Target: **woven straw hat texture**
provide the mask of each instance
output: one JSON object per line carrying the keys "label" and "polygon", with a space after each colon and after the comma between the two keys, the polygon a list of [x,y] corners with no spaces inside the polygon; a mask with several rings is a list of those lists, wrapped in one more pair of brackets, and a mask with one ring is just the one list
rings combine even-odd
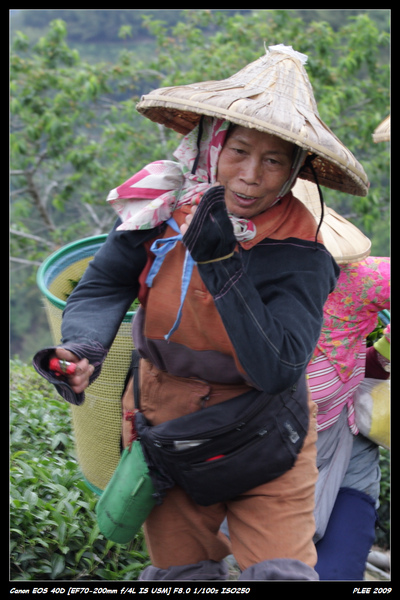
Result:
{"label": "woven straw hat texture", "polygon": [[[224,81],[210,81],[157,89],[142,97],[137,106],[138,111],[151,120],[169,127],[184,135],[196,126],[202,115],[215,116],[236,124],[266,132],[296,144],[318,156],[312,161],[320,184],[333,189],[360,196],[366,195],[368,190],[368,179],[361,165],[352,154],[323,122],[319,115],[311,84],[303,64],[305,56],[287,47],[273,46],[266,54]],[[300,177],[314,181],[311,169],[302,170]]]}
{"label": "woven straw hat texture", "polygon": [[389,114],[375,130],[373,134],[373,140],[375,143],[387,141],[390,141],[390,116]]}
{"label": "woven straw hat texture", "polygon": [[[324,204],[324,217],[320,232],[323,238],[324,245],[332,255],[338,264],[343,264],[361,261],[369,255],[371,250],[371,241],[357,227],[337,213],[332,209]],[[316,184],[306,181],[298,179],[292,190],[295,197],[302,201],[308,209],[313,215],[318,224],[321,216],[321,207],[318,189]]]}

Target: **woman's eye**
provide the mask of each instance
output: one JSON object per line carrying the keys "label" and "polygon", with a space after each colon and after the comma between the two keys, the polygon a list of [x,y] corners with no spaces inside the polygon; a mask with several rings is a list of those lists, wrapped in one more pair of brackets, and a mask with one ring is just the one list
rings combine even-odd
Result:
{"label": "woman's eye", "polygon": [[278,166],[280,164],[279,161],[276,160],[271,158],[267,158],[265,162],[269,165],[272,166]]}

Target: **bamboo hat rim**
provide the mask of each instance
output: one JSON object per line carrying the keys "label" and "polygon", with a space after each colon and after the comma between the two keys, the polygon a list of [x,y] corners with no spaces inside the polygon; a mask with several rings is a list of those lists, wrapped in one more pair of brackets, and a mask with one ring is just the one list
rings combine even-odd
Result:
{"label": "bamboo hat rim", "polygon": [[[371,240],[366,236],[353,224],[324,203],[324,218],[320,229],[320,233],[322,237],[323,243],[338,264],[344,264],[360,262],[369,256],[371,251]],[[317,185],[311,182],[298,179],[292,190],[293,195],[301,201],[312,214],[317,224],[319,223],[321,215],[321,207],[319,194]]]}
{"label": "bamboo hat rim", "polygon": [[388,115],[377,127],[374,132],[372,136],[375,143],[390,141],[390,115]]}

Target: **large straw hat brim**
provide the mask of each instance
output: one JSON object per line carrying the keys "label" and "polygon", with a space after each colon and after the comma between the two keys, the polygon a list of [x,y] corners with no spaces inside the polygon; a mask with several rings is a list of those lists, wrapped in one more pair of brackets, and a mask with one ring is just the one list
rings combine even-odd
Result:
{"label": "large straw hat brim", "polygon": [[389,114],[375,130],[373,134],[373,141],[376,143],[381,142],[390,141],[390,116]]}
{"label": "large straw hat brim", "polygon": [[[362,167],[352,154],[323,122],[319,116],[311,85],[306,72],[301,62],[281,52],[270,52],[226,80],[202,82],[181,86],[161,88],[143,96],[137,106],[137,111],[152,120],[185,135],[197,125],[202,115],[221,118],[242,126],[257,129],[294,143],[316,155],[313,163],[320,184],[333,189],[364,197],[368,190],[368,179]],[[301,172],[301,177],[314,182],[312,170],[308,168]]]}
{"label": "large straw hat brim", "polygon": [[[342,264],[358,262],[369,256],[371,249],[371,241],[354,225],[330,208],[324,205],[324,218],[320,231],[325,246],[335,259],[338,264]],[[319,195],[317,186],[309,181],[297,180],[295,185],[292,190],[293,195],[303,202],[303,203],[314,216],[316,223],[319,223],[321,215],[321,208]]]}

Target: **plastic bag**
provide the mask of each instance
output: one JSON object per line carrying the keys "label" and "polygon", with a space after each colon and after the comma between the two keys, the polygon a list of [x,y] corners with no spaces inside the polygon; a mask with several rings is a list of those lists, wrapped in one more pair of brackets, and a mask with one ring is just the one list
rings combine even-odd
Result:
{"label": "plastic bag", "polygon": [[356,424],[361,434],[375,442],[376,444],[388,449],[390,448],[390,379],[384,380],[379,379],[365,378],[360,385],[355,393],[354,398],[355,418]]}

